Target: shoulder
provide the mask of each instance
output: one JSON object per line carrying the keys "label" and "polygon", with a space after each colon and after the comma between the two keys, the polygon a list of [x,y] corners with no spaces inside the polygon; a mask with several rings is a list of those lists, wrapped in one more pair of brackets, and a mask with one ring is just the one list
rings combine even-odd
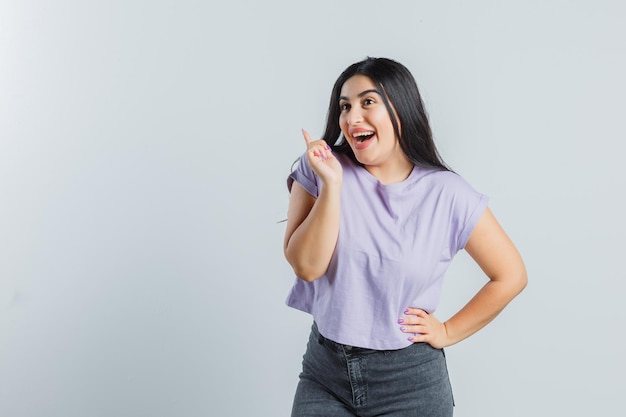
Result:
{"label": "shoulder", "polygon": [[437,205],[444,204],[453,207],[462,211],[472,211],[473,209],[483,207],[488,203],[489,197],[478,191],[467,181],[460,175],[452,171],[436,170],[424,170],[423,174],[417,182],[421,193],[426,193],[436,200]]}
{"label": "shoulder", "polygon": [[433,188],[454,193],[457,192],[476,192],[474,188],[461,176],[455,172],[444,170],[438,170],[430,168],[426,168],[416,167],[416,182],[420,182]]}

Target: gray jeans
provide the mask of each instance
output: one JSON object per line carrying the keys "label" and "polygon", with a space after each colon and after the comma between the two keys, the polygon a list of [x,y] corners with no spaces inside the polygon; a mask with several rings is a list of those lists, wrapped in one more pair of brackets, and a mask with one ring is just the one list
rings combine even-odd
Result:
{"label": "gray jeans", "polygon": [[303,367],[293,404],[292,417],[394,416],[399,417],[412,416],[449,417],[453,415],[453,397],[443,350],[436,349],[425,343],[417,343],[400,350],[383,351],[352,347],[334,342],[323,337],[314,322],[303,362]]}

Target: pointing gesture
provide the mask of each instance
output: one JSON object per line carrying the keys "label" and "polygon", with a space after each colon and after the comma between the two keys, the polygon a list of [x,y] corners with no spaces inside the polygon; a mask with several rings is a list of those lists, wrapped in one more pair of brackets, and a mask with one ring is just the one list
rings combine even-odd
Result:
{"label": "pointing gesture", "polygon": [[312,141],[308,132],[302,129],[302,131],[307,148],[306,154],[310,165],[313,170],[320,178],[323,184],[341,183],[342,177],[342,168],[339,162],[333,154],[331,149],[324,140],[318,140]]}

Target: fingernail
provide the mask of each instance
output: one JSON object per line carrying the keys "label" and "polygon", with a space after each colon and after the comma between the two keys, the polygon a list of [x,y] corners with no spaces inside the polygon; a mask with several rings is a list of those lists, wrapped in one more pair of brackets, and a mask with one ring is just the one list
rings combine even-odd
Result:
{"label": "fingernail", "polygon": [[408,337],[407,340],[413,342],[414,340],[414,338],[412,337]]}
{"label": "fingernail", "polygon": [[400,330],[404,332],[406,329],[406,327],[401,327]]}
{"label": "fingernail", "polygon": [[400,324],[404,323],[404,319],[398,319],[398,323]]}
{"label": "fingernail", "polygon": [[404,313],[407,314],[409,313],[409,309],[408,308],[404,310]]}
{"label": "fingernail", "polygon": [[326,148],[327,150],[331,150],[330,146],[327,144],[326,143]]}

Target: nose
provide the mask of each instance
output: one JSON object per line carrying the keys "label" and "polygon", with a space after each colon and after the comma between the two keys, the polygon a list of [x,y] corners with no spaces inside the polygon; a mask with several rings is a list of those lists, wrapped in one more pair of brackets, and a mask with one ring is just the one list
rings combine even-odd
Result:
{"label": "nose", "polygon": [[355,106],[350,111],[347,117],[348,126],[349,125],[355,125],[363,121],[363,117],[361,112],[359,108]]}

